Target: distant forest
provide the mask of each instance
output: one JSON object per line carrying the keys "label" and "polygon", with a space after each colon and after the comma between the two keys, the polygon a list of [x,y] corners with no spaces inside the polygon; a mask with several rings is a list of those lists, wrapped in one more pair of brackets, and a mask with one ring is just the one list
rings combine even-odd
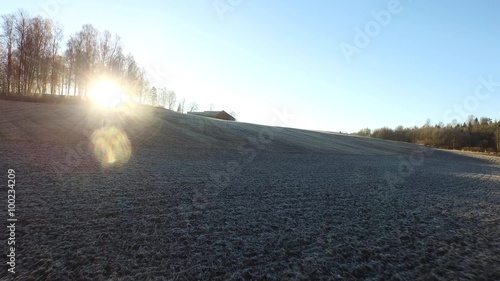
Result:
{"label": "distant forest", "polygon": [[373,130],[367,129],[360,130],[357,135],[376,138],[413,143],[440,148],[447,149],[464,150],[480,152],[500,152],[500,122],[489,118],[483,117],[479,119],[471,115],[466,122],[459,124],[456,122],[447,125],[441,124],[432,126],[429,119],[422,127],[405,128],[401,125],[394,129],[385,127]]}
{"label": "distant forest", "polygon": [[39,16],[33,17],[21,10],[15,13],[1,16],[0,29],[0,93],[13,99],[30,100],[50,96],[82,97],[87,94],[92,83],[98,79],[106,78],[114,80],[128,90],[128,95],[142,99],[151,95],[144,69],[139,67],[132,54],[124,54],[122,41],[118,35],[113,35],[108,31],[101,32],[91,25],[84,25],[80,31],[70,36],[66,43],[63,43],[63,30],[62,26]]}

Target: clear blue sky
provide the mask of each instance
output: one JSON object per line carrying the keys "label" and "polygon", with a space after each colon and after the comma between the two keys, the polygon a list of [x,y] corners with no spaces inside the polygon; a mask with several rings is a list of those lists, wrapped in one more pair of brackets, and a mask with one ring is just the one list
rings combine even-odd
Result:
{"label": "clear blue sky", "polygon": [[[500,1],[390,1],[386,0],[366,1],[339,0],[335,1],[198,0],[154,1],[110,0],[106,1],[48,0],[22,0],[1,2],[0,14],[11,13],[22,7],[32,14],[48,15],[65,26],[65,36],[75,33],[84,24],[89,23],[101,30],[108,30],[121,36],[125,46],[152,75],[155,84],[164,85],[189,101],[197,101],[201,110],[208,110],[210,102],[218,109],[236,112],[239,120],[243,122],[270,124],[274,117],[274,111],[285,110],[296,117],[284,126],[332,131],[354,132],[366,127],[370,128],[423,125],[428,117],[434,124],[440,122],[449,123],[454,117],[461,121],[469,115],[500,118],[500,60]],[[378,12],[383,10],[391,15],[390,21],[386,16],[375,25],[372,11]],[[356,28],[364,32],[368,28],[369,45],[358,38]],[[488,80],[489,75],[494,83],[483,87],[478,77]],[[356,49],[350,56],[345,56],[345,45]],[[62,3],[47,8],[48,3]]]}

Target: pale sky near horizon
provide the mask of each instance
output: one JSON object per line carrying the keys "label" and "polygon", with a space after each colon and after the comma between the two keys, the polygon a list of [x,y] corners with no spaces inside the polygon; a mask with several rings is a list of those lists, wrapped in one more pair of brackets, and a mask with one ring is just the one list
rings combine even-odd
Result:
{"label": "pale sky near horizon", "polygon": [[[0,14],[13,13],[21,7],[33,15],[40,14],[62,24],[66,38],[81,29],[83,24],[91,24],[101,31],[107,30],[122,37],[126,52],[131,52],[150,75],[152,84],[175,90],[178,96],[197,102],[201,110],[208,110],[211,102],[217,110],[236,111],[239,121],[262,124],[273,124],[315,130],[354,132],[366,127],[371,128],[423,125],[429,117],[433,124],[441,122],[448,123],[455,119],[462,123],[468,115],[483,116],[500,119],[500,1],[413,1],[409,0],[339,1],[192,0],[145,1],[119,0],[98,1],[60,0],[30,0],[10,1],[0,0]],[[282,123],[277,115],[283,115],[283,110],[294,117]]]}

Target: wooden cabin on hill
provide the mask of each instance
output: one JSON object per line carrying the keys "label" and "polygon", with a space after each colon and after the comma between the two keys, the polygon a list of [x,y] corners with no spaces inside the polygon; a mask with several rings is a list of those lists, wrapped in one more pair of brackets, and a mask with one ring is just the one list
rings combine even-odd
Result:
{"label": "wooden cabin on hill", "polygon": [[196,115],[205,117],[223,120],[231,121],[235,121],[235,118],[223,110],[221,111],[214,111],[194,112],[188,112],[188,114]]}

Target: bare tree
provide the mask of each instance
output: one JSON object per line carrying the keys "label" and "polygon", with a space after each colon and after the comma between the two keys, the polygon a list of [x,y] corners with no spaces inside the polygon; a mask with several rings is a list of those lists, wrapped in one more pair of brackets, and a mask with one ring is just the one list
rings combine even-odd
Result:
{"label": "bare tree", "polygon": [[85,96],[94,75],[97,63],[98,53],[98,39],[99,31],[92,26],[87,24],[82,27],[82,30],[74,35],[74,40],[73,45],[76,57],[75,64],[75,85],[78,89],[78,96]]}
{"label": "bare tree", "polygon": [[106,58],[105,65],[105,71],[106,73],[116,77],[120,77],[124,75],[126,71],[126,65],[131,62],[131,58],[129,57],[127,62],[127,57],[123,53],[123,45],[121,39],[118,35],[115,35],[113,39],[109,43],[108,50],[109,52]]}
{"label": "bare tree", "polygon": [[7,92],[6,87],[7,83],[6,80],[6,70],[4,66],[6,66],[7,65],[6,60],[6,53],[7,53],[3,45],[0,44],[0,94],[3,94]]}
{"label": "bare tree", "polygon": [[139,101],[143,102],[146,97],[147,97],[149,88],[150,86],[149,82],[146,78],[146,72],[143,67],[142,67],[138,76],[138,90],[137,94],[139,99]]}
{"label": "bare tree", "polygon": [[157,99],[158,97],[158,92],[156,88],[154,87],[152,87],[149,92],[148,99],[148,103],[152,106],[156,106],[158,101]]}
{"label": "bare tree", "polygon": [[77,96],[77,91],[79,84],[78,65],[81,47],[82,43],[76,35],[72,35],[69,39],[67,43],[67,48],[65,54],[66,63],[67,67],[67,79],[66,77],[67,85],[67,93],[69,96],[72,83],[73,85],[73,95]]}
{"label": "bare tree", "polygon": [[368,128],[366,128],[361,130],[356,134],[360,136],[370,137],[371,135],[371,130]]}
{"label": "bare tree", "polygon": [[230,111],[229,114],[236,120],[237,119],[237,115],[235,111]]}
{"label": "bare tree", "polygon": [[184,97],[179,103],[179,109],[178,111],[182,113],[184,113],[186,100]]}
{"label": "bare tree", "polygon": [[132,55],[133,54],[128,54],[125,59],[125,67],[124,74],[125,84],[130,96],[136,97],[140,96],[142,85],[143,74],[137,63]]}
{"label": "bare tree", "polygon": [[[17,68],[17,82],[16,80],[18,94],[24,94],[26,91],[26,79],[23,79],[25,75],[25,71],[28,67],[27,63],[28,55],[26,49],[26,44],[27,36],[29,25],[29,18],[28,13],[20,9],[15,16],[14,27],[14,35],[17,52],[17,61],[18,59]],[[23,80],[25,81],[23,85]]]}
{"label": "bare tree", "polygon": [[51,56],[51,83],[50,92],[52,96],[56,93],[57,87],[59,84],[59,80],[63,80],[61,79],[62,73],[62,64],[60,58],[58,54],[63,36],[63,30],[61,26],[55,23],[52,28]]}
{"label": "bare tree", "polygon": [[107,30],[105,30],[102,34],[99,40],[99,67],[100,72],[105,72],[105,70],[109,69],[113,56],[114,57],[118,47],[119,41],[117,40],[116,39],[113,43],[112,37],[112,33]]}
{"label": "bare tree", "polygon": [[176,93],[173,91],[171,90],[167,92],[167,97],[166,104],[168,109],[170,110],[174,110],[175,105],[176,101]]}
{"label": "bare tree", "polygon": [[198,110],[198,106],[196,102],[191,102],[189,108],[188,112],[193,112],[197,110]]}
{"label": "bare tree", "polygon": [[160,90],[159,88],[157,95],[158,105],[162,107],[165,107],[167,104],[168,96],[168,92],[166,88],[161,88]]}
{"label": "bare tree", "polygon": [[23,83],[26,88],[26,93],[39,93],[44,94],[46,93],[49,80],[50,63],[51,55],[51,44],[53,35],[52,32],[52,22],[43,18],[38,16],[39,17],[31,18],[29,20],[28,30],[26,40],[26,45],[27,59],[25,60],[24,79]]}
{"label": "bare tree", "polygon": [[15,19],[14,15],[6,15],[2,16],[2,21],[2,33],[0,36],[1,42],[5,49],[6,56],[5,69],[5,78],[4,91],[8,93],[12,92],[11,86],[13,71],[13,59],[14,37],[14,25]]}

